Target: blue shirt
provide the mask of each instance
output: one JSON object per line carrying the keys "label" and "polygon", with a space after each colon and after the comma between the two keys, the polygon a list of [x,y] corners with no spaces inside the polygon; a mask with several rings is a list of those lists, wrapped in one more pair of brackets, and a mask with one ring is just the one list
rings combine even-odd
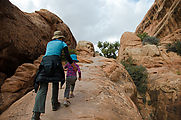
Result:
{"label": "blue shirt", "polygon": [[68,45],[64,42],[60,40],[56,39],[54,40],[53,40],[49,42],[48,43],[46,49],[46,51],[45,56],[54,55],[56,55],[61,56],[61,52],[63,48],[67,46]]}

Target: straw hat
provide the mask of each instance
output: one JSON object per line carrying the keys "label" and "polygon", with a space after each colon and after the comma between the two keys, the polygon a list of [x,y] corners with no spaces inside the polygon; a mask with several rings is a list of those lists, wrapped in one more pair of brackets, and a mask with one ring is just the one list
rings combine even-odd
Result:
{"label": "straw hat", "polygon": [[54,37],[53,35],[52,39],[65,38],[65,37],[62,33],[61,31],[55,31],[54,33]]}

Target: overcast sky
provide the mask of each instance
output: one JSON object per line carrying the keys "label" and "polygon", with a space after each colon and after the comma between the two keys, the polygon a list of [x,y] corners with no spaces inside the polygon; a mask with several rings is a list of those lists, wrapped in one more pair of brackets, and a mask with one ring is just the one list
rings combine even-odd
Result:
{"label": "overcast sky", "polygon": [[22,10],[22,11],[31,13],[37,10],[43,9],[47,9],[52,12],[59,16],[68,26],[71,30],[73,34],[77,41],[84,40],[93,42],[95,45],[99,41],[108,41],[110,42],[119,41],[123,33],[128,31],[130,32],[134,32],[139,23],[140,23],[147,12],[151,6],[154,2],[154,0],[10,0],[12,3]]}

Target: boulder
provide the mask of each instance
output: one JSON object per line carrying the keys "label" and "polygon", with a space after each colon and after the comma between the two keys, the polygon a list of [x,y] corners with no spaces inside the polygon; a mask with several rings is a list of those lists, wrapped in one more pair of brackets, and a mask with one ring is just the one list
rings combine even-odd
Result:
{"label": "boulder", "polygon": [[57,30],[61,30],[66,38],[66,42],[70,47],[71,48],[75,48],[76,46],[76,41],[67,25],[57,16],[47,10],[43,9],[34,13],[27,13],[23,12],[15,6],[8,1],[10,0],[0,0],[0,38],[1,39],[0,44],[0,72],[4,73],[8,76],[11,76],[15,71],[18,66],[26,62],[33,62],[33,60],[37,59],[40,55],[44,54],[47,42],[51,40],[54,31]]}
{"label": "boulder", "polygon": [[88,41],[79,41],[77,46],[76,49],[79,55],[82,56],[95,56],[95,54],[94,47],[92,43]]}
{"label": "boulder", "polygon": [[[141,39],[134,33],[130,32],[126,32],[121,36],[120,43],[121,43],[120,46],[118,56],[117,60],[118,58],[119,61],[125,58],[124,57],[123,55],[124,55],[123,51],[125,51],[125,49],[129,50],[127,49],[132,48],[136,47],[136,48],[141,46],[142,44],[141,43]],[[136,50],[135,53],[136,55],[138,51],[139,53],[139,50]]]}
{"label": "boulder", "polygon": [[28,92],[33,89],[33,83],[35,75],[41,61],[42,57],[41,55],[37,60],[34,61],[34,64],[29,63],[25,63],[18,67],[14,75],[9,78],[8,78],[4,80],[4,84],[1,86],[0,99],[1,99],[0,104],[0,113],[1,113],[9,107],[10,105],[23,96]]}

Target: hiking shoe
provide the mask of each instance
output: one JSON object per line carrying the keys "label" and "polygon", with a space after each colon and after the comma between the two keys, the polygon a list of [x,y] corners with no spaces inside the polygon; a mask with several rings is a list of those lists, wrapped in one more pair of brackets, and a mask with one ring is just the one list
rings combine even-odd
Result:
{"label": "hiking shoe", "polygon": [[60,102],[58,102],[54,105],[52,105],[52,111],[57,111],[60,107],[61,106]]}
{"label": "hiking shoe", "polygon": [[75,97],[73,93],[71,95],[70,93],[70,98],[71,98]]}
{"label": "hiking shoe", "polygon": [[33,114],[31,120],[42,120],[40,118],[40,114],[42,113],[38,112],[33,112]]}
{"label": "hiking shoe", "polygon": [[67,107],[70,105],[70,101],[66,100],[64,102],[64,106]]}

